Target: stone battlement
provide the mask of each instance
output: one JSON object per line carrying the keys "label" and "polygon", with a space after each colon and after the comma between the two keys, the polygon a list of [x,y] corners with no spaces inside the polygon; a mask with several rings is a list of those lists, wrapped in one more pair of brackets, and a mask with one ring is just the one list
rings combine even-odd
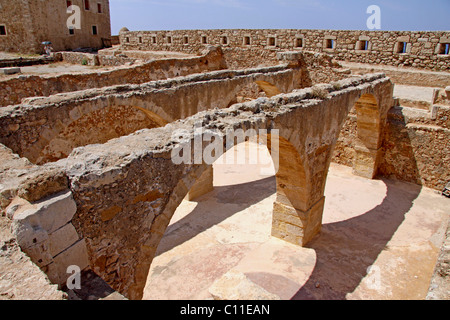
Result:
{"label": "stone battlement", "polygon": [[[233,30],[186,30],[164,31],[121,31],[120,36],[120,43],[125,50],[158,50],[177,51],[189,53],[196,53],[207,45],[221,45],[225,51],[238,50],[241,57],[245,56],[257,63],[261,63],[261,59],[266,60],[274,59],[277,51],[294,50],[305,50],[317,52],[323,52],[333,55],[335,59],[356,62],[421,68],[433,70],[445,71],[450,69],[450,57],[449,53],[450,31],[371,31],[285,29],[268,30],[264,29],[235,29]],[[260,53],[255,56],[250,53]]]}

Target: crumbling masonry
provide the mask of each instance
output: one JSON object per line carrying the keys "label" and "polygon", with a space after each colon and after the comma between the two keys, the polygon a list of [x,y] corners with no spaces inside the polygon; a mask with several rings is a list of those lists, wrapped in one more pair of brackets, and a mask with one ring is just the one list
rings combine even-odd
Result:
{"label": "crumbling masonry", "polygon": [[[131,299],[141,299],[153,257],[173,214],[183,199],[197,196],[210,189],[199,190],[198,185],[211,186],[211,166],[207,164],[176,164],[171,160],[172,151],[183,145],[193,143],[195,124],[201,123],[204,129],[220,138],[233,130],[266,130],[270,140],[275,133],[279,143],[279,169],[276,175],[277,196],[273,209],[272,235],[300,246],[305,245],[321,232],[324,203],[324,190],[331,161],[341,161],[352,166],[355,174],[371,179],[378,174],[395,175],[436,188],[449,179],[448,161],[440,167],[426,161],[430,154],[439,153],[444,160],[449,158],[449,137],[448,120],[438,120],[441,127],[432,129],[424,125],[433,118],[423,117],[423,127],[418,125],[405,127],[405,114],[394,108],[393,83],[384,73],[351,76],[327,55],[300,50],[284,52],[281,34],[276,30],[274,50],[254,47],[267,53],[264,66],[257,66],[255,61],[240,62],[232,57],[240,55],[240,45],[258,45],[254,34],[250,34],[233,50],[233,31],[229,31],[227,43],[220,48],[202,45],[208,50],[195,58],[155,61],[108,74],[96,73],[83,76],[90,85],[83,86],[84,82],[68,76],[71,87],[61,88],[55,78],[32,78],[39,90],[17,90],[17,97],[5,96],[0,111],[0,153],[3,160],[0,175],[0,204],[3,211],[12,221],[14,234],[20,246],[54,283],[63,284],[67,279],[67,266],[74,265],[94,271],[116,290]],[[439,148],[431,144],[423,148],[423,158],[405,146],[408,139],[418,143],[426,140],[443,143]],[[140,33],[121,32],[124,51],[134,43],[146,43],[147,38],[139,39]],[[257,84],[261,80],[282,92],[273,96],[265,94]],[[173,45],[189,47],[193,37],[179,39],[173,31]],[[449,114],[448,108],[436,106],[434,119],[440,119]],[[447,59],[436,58],[433,67],[448,69]],[[3,86],[19,86],[16,80],[5,80]],[[149,41],[158,40],[163,35],[148,33]],[[179,139],[175,133],[181,130],[188,133]],[[261,36],[272,45],[265,33]],[[205,31],[207,43],[211,35]]]}

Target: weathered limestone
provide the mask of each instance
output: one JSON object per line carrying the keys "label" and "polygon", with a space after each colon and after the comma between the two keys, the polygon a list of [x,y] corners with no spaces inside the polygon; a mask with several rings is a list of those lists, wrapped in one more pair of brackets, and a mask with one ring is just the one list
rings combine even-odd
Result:
{"label": "weathered limestone", "polygon": [[71,193],[69,190],[45,200],[33,203],[28,202],[20,198],[16,198],[6,210],[7,215],[13,220],[12,229],[15,237],[20,247],[31,259],[35,263],[45,271],[52,282],[58,284],[64,284],[70,274],[67,274],[67,268],[72,265],[76,265],[82,270],[89,266],[86,245],[83,239],[80,241],[79,235],[71,223],[71,221],[77,209]]}
{"label": "weathered limestone", "polygon": [[187,200],[189,201],[193,201],[200,197],[201,196],[206,194],[214,190],[213,181],[214,181],[213,166],[210,166],[200,177],[198,180],[190,190],[187,196]]}
{"label": "weathered limestone", "polygon": [[283,92],[289,92],[296,88],[302,87],[301,69],[290,69],[285,64],[273,67],[236,71],[227,70],[193,75],[182,78],[151,82],[140,85],[125,85],[57,95],[46,98],[31,98],[24,100],[24,104],[0,109],[0,142],[13,149],[15,153],[27,158],[34,163],[41,164],[67,157],[74,148],[92,143],[103,143],[111,139],[132,133],[140,129],[158,127],[175,120],[185,118],[199,112],[213,108],[225,108],[234,102],[242,89],[258,80],[266,81],[274,84]]}

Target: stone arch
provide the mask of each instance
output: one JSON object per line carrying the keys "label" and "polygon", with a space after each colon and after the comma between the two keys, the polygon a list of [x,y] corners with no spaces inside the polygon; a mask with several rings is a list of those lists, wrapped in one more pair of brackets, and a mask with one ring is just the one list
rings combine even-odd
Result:
{"label": "stone arch", "polygon": [[[151,264],[155,256],[157,249],[176,210],[181,204],[197,186],[212,185],[212,181],[208,181],[208,179],[213,179],[211,164],[203,164],[201,165],[190,165],[185,167],[183,176],[181,176],[173,190],[162,214],[155,218],[152,228],[152,236],[146,246],[153,249],[148,251],[148,255],[140,259],[141,263],[137,267],[135,273],[136,275],[134,284],[129,289],[131,299],[141,299],[146,283]],[[233,147],[246,142],[251,139],[259,139],[258,142],[265,143],[269,151],[273,146],[271,134],[255,135],[251,134],[247,136],[234,136],[234,142],[232,146],[226,143],[226,139],[224,139],[224,152],[215,156],[216,160],[227,152]],[[281,181],[279,185],[288,184],[289,177],[280,176]],[[287,158],[283,158],[282,165],[288,165]],[[256,132],[258,131],[250,129],[249,132]],[[268,152],[273,156],[274,152]],[[275,158],[273,162],[279,162]],[[203,195],[208,192],[202,192]],[[201,196],[197,193],[197,197]]]}
{"label": "stone arch", "polygon": [[[266,141],[276,169],[276,184],[277,194],[273,210],[272,235],[295,244],[302,245],[310,241],[320,230],[324,199],[322,197],[314,203],[311,194],[311,188],[302,159],[294,145],[284,138],[278,135],[269,134],[261,141]],[[176,210],[192,189],[200,180],[205,185],[204,176],[211,169],[211,165],[204,164],[195,166],[189,166],[185,168],[185,172],[173,190],[162,214],[155,219],[152,228],[152,235],[146,246],[151,249],[146,256],[142,256],[136,270],[135,282],[130,289],[130,298],[141,299],[150,267],[159,244]],[[238,144],[245,141],[237,141]]]}
{"label": "stone arch", "polygon": [[180,205],[196,182],[200,179],[204,172],[208,170],[209,166],[207,165],[198,165],[194,166],[185,166],[184,174],[173,189],[168,201],[163,210],[162,213],[156,216],[152,224],[150,232],[151,234],[146,243],[141,247],[146,250],[141,250],[137,265],[134,271],[134,277],[132,285],[128,289],[128,298],[134,300],[138,300],[142,299],[144,290],[146,284],[149,271],[157,249],[176,210]]}
{"label": "stone arch", "polygon": [[[111,169],[94,181],[77,178],[91,175],[92,172],[80,166],[82,171],[73,176],[71,184],[74,188],[78,209],[74,226],[91,241],[95,242],[93,248],[105,248],[101,237],[91,240],[99,229],[105,232],[105,227],[94,229],[91,224],[97,226],[102,224],[90,212],[100,209],[91,205],[104,184],[102,197],[121,191],[126,185],[126,195],[105,203],[99,213],[110,225],[109,233],[101,236],[110,237],[115,243],[111,250],[121,249],[118,260],[107,264],[108,272],[111,272],[111,282],[116,281],[118,289],[131,299],[141,299],[149,269],[158,245],[174,212],[194,184],[208,168],[208,164],[194,165],[183,164],[177,165],[172,161],[170,153],[171,147],[159,148],[154,154],[151,149],[145,150],[148,154],[139,154],[122,170]],[[239,128],[272,128],[270,132],[274,136],[274,128],[279,128],[279,169],[277,173],[277,199],[274,205],[272,235],[303,246],[312,239],[321,229],[324,203],[324,187],[333,147],[347,114],[356,101],[363,97],[360,101],[364,109],[369,99],[362,95],[370,93],[379,100],[380,130],[391,99],[383,97],[384,90],[391,90],[392,85],[382,85],[376,88],[360,87],[352,91],[336,95],[331,99],[313,99],[301,107],[285,109],[275,117],[262,117],[260,112],[254,112],[252,121],[244,120],[235,122],[232,127],[235,130]],[[172,125],[139,135],[110,141],[107,146],[102,147],[103,153],[109,155],[110,145],[115,146],[116,157],[128,155],[131,150],[148,146],[146,136],[155,133],[165,137],[173,132]],[[180,121],[180,127],[189,131],[187,142],[192,143],[193,136],[192,123],[204,116],[202,115],[185,122]],[[144,231],[140,234],[125,229],[119,239],[115,228],[125,228],[133,215],[135,230]],[[93,265],[105,265],[108,254],[96,250]],[[90,146],[76,157],[81,164],[90,157],[90,150],[98,146]],[[205,118],[203,123],[208,123],[214,128],[220,128],[217,133],[224,135],[225,126],[209,123]],[[123,200],[127,199],[144,211],[138,211]],[[209,114],[209,120],[220,113],[212,110]],[[111,188],[111,175],[115,175],[115,187]],[[131,146],[121,148],[125,141],[133,142]],[[227,120],[235,119],[235,113],[231,111]],[[83,203],[85,195],[95,198]],[[185,140],[176,139],[177,143],[181,143]],[[166,172],[171,172],[170,177],[166,177]],[[247,113],[253,105],[249,103]],[[93,171],[97,169],[97,164],[93,165]],[[152,214],[141,214],[150,210]]]}

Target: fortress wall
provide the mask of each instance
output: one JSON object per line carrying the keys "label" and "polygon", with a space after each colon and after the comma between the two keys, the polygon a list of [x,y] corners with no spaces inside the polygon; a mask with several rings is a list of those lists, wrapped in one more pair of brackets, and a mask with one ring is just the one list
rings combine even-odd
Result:
{"label": "fortress wall", "polygon": [[124,50],[153,50],[176,51],[194,54],[209,44],[222,46],[226,57],[240,56],[237,61],[253,67],[263,64],[268,64],[276,62],[276,52],[287,50],[303,50],[330,53],[335,59],[354,62],[400,66],[407,66],[433,70],[446,71],[450,69],[450,56],[446,50],[446,45],[450,44],[450,31],[364,31],[283,29],[269,30],[237,29],[235,30],[186,30],[164,31],[126,31],[120,33],[120,42]]}

